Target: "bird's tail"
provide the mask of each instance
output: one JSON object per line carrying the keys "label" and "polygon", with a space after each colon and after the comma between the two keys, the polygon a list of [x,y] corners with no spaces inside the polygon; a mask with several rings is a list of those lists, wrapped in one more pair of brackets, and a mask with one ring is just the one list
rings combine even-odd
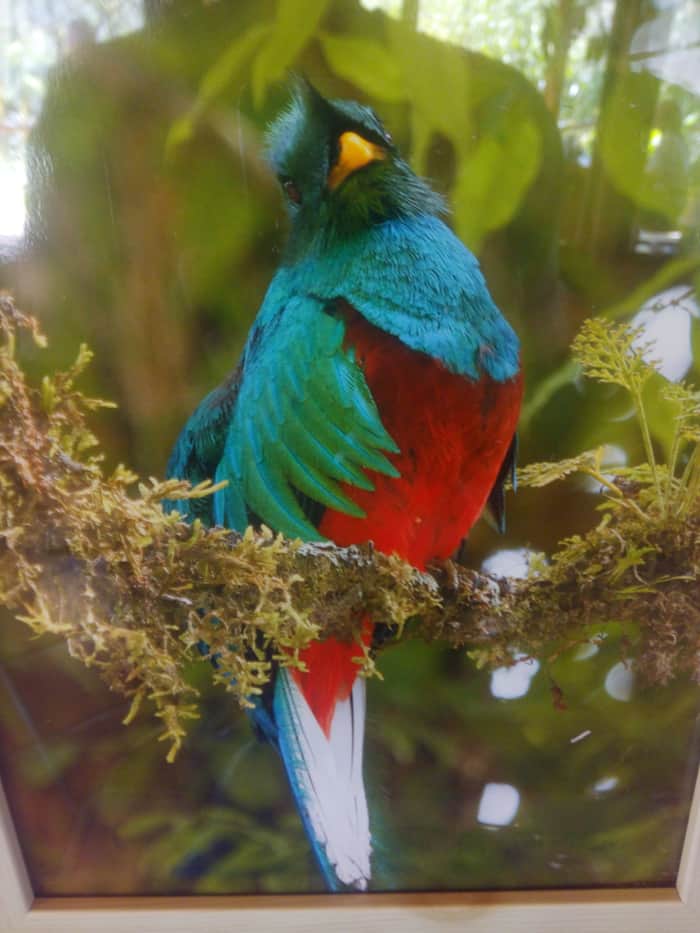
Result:
{"label": "bird's tail", "polygon": [[365,710],[365,680],[356,675],[348,696],[336,700],[332,713],[321,725],[295,675],[288,669],[281,669],[276,679],[274,705],[278,744],[305,828],[327,883],[332,890],[347,888],[366,890],[370,875],[371,838],[362,769]]}

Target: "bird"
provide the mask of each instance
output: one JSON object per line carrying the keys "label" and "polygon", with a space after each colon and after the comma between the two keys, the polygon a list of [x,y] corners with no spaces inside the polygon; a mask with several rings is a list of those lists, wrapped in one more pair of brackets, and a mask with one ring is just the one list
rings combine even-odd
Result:
{"label": "bird", "polygon": [[[237,365],[227,379],[201,402],[179,434],[168,463],[167,476],[192,481],[228,481],[210,497],[174,501],[183,518],[238,530],[261,525],[302,541],[330,541],[341,547],[368,541],[380,552],[397,555],[420,570],[452,557],[487,505],[501,531],[504,525],[504,485],[515,469],[518,418],[523,388],[519,338],[493,301],[476,258],[445,223],[445,201],[406,162],[376,113],[364,103],[326,97],[304,78],[297,78],[287,104],[267,131],[267,159],[278,179],[289,216],[288,238]],[[375,621],[365,615],[355,643],[331,638],[314,641],[299,654],[306,670],[279,666],[261,697],[253,697],[252,717],[258,733],[278,747],[309,842],[330,891],[366,891],[372,880],[372,839],[363,771],[366,690],[359,663],[372,645]]]}

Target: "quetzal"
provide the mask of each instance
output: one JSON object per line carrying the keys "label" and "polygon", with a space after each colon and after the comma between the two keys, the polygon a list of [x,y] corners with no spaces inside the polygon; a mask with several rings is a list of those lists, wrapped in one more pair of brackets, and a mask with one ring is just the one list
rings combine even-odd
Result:
{"label": "quetzal", "polygon": [[[503,485],[514,464],[516,427],[522,392],[518,338],[492,300],[475,258],[440,219],[444,202],[403,160],[374,111],[355,102],[325,99],[307,82],[299,82],[290,104],[268,131],[269,158],[286,198],[291,223],[288,244],[253,325],[240,362],[228,380],[203,400],[183,429],[170,458],[168,475],[198,482],[209,477],[229,484],[209,498],[175,503],[184,516],[236,529],[262,523],[289,536],[311,541],[330,540],[342,546],[371,540],[380,551],[397,554],[418,568],[452,555],[489,501],[499,523],[503,522]],[[330,639],[314,643],[302,654],[308,672],[281,668],[252,713],[259,730],[278,747],[308,836],[329,887],[366,889],[371,875],[371,836],[362,774],[366,682],[357,673],[363,645]],[[362,629],[365,646],[372,640],[372,622],[365,618]]]}

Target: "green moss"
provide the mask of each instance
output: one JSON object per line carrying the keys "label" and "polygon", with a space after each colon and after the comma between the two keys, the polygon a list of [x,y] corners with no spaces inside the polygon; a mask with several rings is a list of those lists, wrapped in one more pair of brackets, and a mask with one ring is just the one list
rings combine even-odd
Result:
{"label": "green moss", "polygon": [[[84,346],[71,369],[45,378],[38,389],[28,385],[15,354],[18,335],[26,332],[41,346],[44,342],[33,319],[17,310],[9,296],[0,296],[0,601],[37,633],[61,634],[75,658],[97,669],[109,687],[131,698],[130,723],[146,699],[154,705],[171,761],[182,743],[188,722],[198,715],[198,692],[187,672],[204,642],[218,663],[213,676],[246,707],[270,677],[271,664],[300,665],[299,652],[315,637],[356,637],[363,615],[395,626],[393,638],[443,639],[456,647],[467,646],[476,664],[494,666],[512,663],[514,650],[552,659],[572,645],[596,638],[604,621],[624,623],[637,667],[652,681],[664,682],[683,671],[700,680],[700,511],[698,507],[700,416],[699,396],[687,386],[663,384],[658,389],[677,412],[668,463],[658,463],[649,444],[647,463],[606,474],[601,451],[587,452],[566,461],[528,466],[518,474],[521,485],[544,486],[577,471],[593,477],[604,489],[600,523],[585,535],[564,539],[550,559],[536,562],[527,581],[499,581],[449,563],[426,575],[368,545],[345,548],[287,540],[265,528],[243,534],[185,524],[161,509],[163,499],[206,496],[215,488],[209,481],[192,488],[179,481],[141,481],[124,466],[105,476],[97,443],[86,422],[90,413],[108,403],[84,397],[74,385],[91,356]],[[643,438],[647,432],[644,387],[655,378],[632,331],[597,319],[587,322],[573,346],[577,362],[588,376],[620,385],[633,397]],[[363,675],[378,675],[372,652],[365,652]]]}

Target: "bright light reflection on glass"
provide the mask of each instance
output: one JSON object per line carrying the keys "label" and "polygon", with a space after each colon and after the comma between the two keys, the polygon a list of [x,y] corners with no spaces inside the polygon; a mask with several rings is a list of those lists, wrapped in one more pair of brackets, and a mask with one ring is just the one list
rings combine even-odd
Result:
{"label": "bright light reflection on glass", "polygon": [[[614,472],[609,472],[610,468],[627,465],[628,458],[627,453],[621,446],[612,444],[605,444],[603,448],[602,464],[603,468],[603,475],[610,479],[614,478]],[[592,477],[583,477],[583,485],[586,490],[594,494],[598,494],[604,491],[600,483]]]}
{"label": "bright light reflection on glass", "polygon": [[594,793],[601,794],[606,793],[616,788],[619,783],[619,779],[614,776],[606,776],[606,777],[599,779],[593,786]]}
{"label": "bright light reflection on glass", "polygon": [[582,661],[587,660],[595,656],[599,650],[599,646],[595,644],[589,643],[581,646],[577,648],[573,656],[573,660],[578,661]]}
{"label": "bright light reflection on glass", "polygon": [[528,575],[530,563],[530,556],[533,552],[526,548],[500,550],[490,555],[484,560],[481,568],[483,572],[498,577],[524,578]]}
{"label": "bright light reflection on glass", "polygon": [[490,690],[493,696],[502,699],[514,699],[524,696],[529,690],[532,679],[539,669],[539,662],[533,659],[518,660],[518,661],[510,667],[502,667],[495,670],[491,673]]}
{"label": "bright light reflection on glass", "polygon": [[607,692],[612,698],[622,702],[627,702],[633,697],[635,682],[635,675],[633,671],[622,662],[617,662],[608,672],[605,679],[605,688]]}
{"label": "bright light reflection on glass", "polygon": [[0,203],[3,207],[0,211],[0,236],[21,238],[24,232],[25,218],[25,200],[26,172],[22,161],[19,159],[11,161],[0,160]]}
{"label": "bright light reflection on glass", "polygon": [[[139,0],[122,0],[115,2],[92,0],[65,0],[57,5],[53,3],[0,3],[0,87],[2,91],[0,131],[0,237],[18,243],[24,235],[26,215],[25,201],[27,137],[38,116],[49,75],[59,61],[68,57],[76,50],[78,44],[109,40],[141,28],[144,23],[144,4]],[[13,245],[0,242],[0,253]]]}
{"label": "bright light reflection on glass", "polygon": [[635,71],[647,70],[659,78],[679,85],[692,93],[700,93],[700,24],[695,0],[667,3],[656,0],[655,6],[661,14],[639,26],[633,37],[630,47],[632,55],[631,69]]}
{"label": "bright light reflection on glass", "polygon": [[586,729],[570,739],[570,744],[576,744],[588,738],[592,734],[592,730]]}
{"label": "bright light reflection on glass", "polygon": [[687,285],[677,285],[657,295],[646,304],[642,308],[632,320],[632,326],[642,326],[643,330],[638,341],[639,344],[652,344],[645,354],[647,360],[656,364],[657,370],[668,379],[675,382],[683,378],[692,364],[692,352],[690,336],[691,317],[700,317],[700,308],[695,299],[691,296]]}
{"label": "bright light reflection on glass", "polygon": [[513,822],[518,811],[520,803],[520,795],[518,790],[512,785],[500,783],[488,783],[484,788],[480,801],[477,816],[478,822],[492,826],[506,826]]}

